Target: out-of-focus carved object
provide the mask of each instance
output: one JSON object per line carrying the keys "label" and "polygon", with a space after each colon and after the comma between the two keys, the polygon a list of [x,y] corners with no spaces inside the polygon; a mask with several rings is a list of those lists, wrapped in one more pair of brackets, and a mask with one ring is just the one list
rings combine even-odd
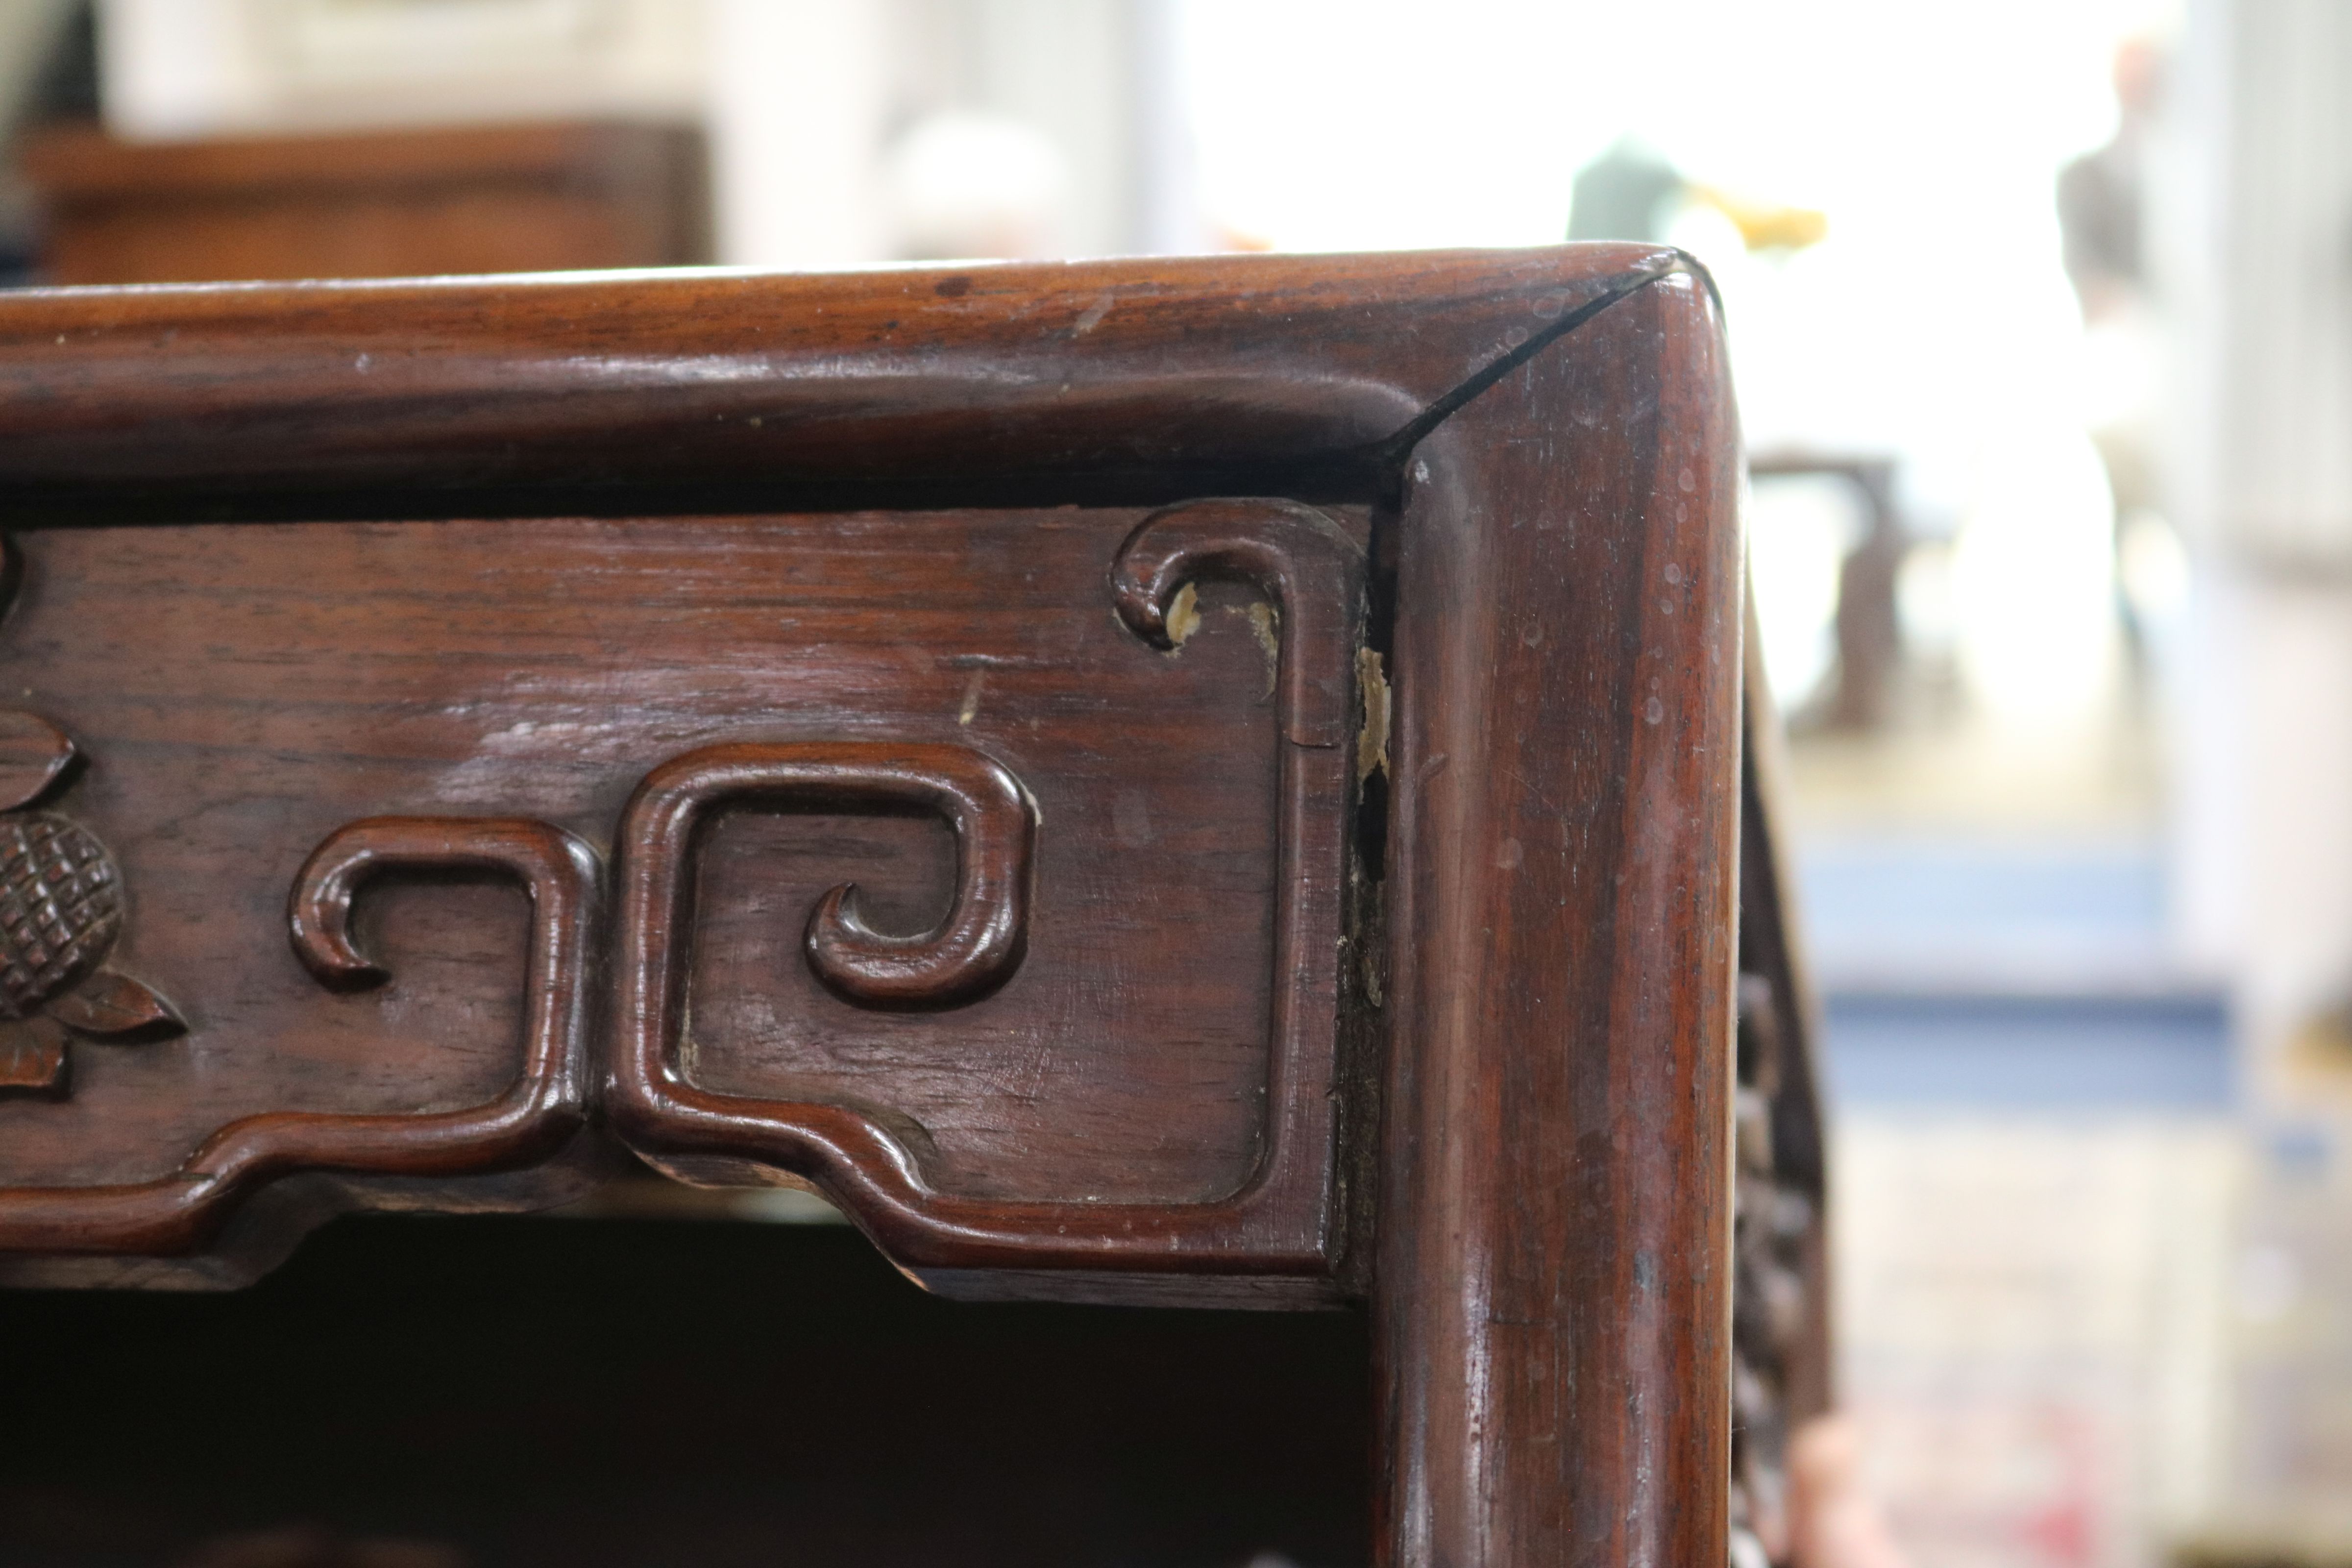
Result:
{"label": "out-of-focus carved object", "polygon": [[1741,885],[1735,1099],[1732,1524],[1773,1563],[1789,1563],[1791,1550],[1787,1462],[1790,1441],[1800,1426],[1830,1409],[1832,1398],[1826,1215],[1827,1174],[1823,1104],[1817,1056],[1818,1016],[1803,961],[1782,824],[1780,740],[1750,605],[1747,643],[1743,727]]}

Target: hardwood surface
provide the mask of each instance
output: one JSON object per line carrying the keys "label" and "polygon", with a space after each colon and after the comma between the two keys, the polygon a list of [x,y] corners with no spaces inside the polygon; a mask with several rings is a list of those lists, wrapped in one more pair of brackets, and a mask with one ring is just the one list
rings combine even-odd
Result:
{"label": "hardwood surface", "polygon": [[[1276,788],[1221,797],[1194,773],[1214,743],[1171,733],[1147,683],[1132,698],[1087,669],[1088,699],[1108,700],[1138,715],[1132,733],[1086,702],[998,743],[1011,768],[967,746],[804,742],[714,747],[676,758],[650,774],[623,814],[612,1115],[630,1145],[688,1180],[713,1174],[712,1158],[764,1163],[815,1181],[845,1203],[897,1259],[952,1289],[966,1270],[1114,1262],[1147,1273],[1223,1273],[1320,1280],[1331,1273],[1340,1240],[1332,1200],[1341,980],[1349,943],[1340,914],[1360,727],[1353,689],[1363,593],[1361,551],[1334,520],[1298,505],[1202,501],[1146,517],[1117,549],[1110,585],[1123,628],[1177,657],[1198,622],[1198,585],[1235,575],[1267,592],[1250,610],[1274,665],[1254,696],[1274,709]],[[955,1067],[929,1116],[908,1116],[877,1091],[788,1100],[690,1082],[685,1026],[695,924],[694,834],[722,803],[765,800],[928,809],[956,823],[959,876],[932,932],[879,941],[846,913],[846,884],[826,893],[809,919],[809,973],[851,1005],[896,1011],[974,1006],[944,1024]],[[1005,1152],[1027,1163],[1065,1141],[1108,1146],[1116,1164],[1093,1175],[956,1192],[923,1171],[932,1130],[1007,1092],[1055,1113],[1015,1130]],[[1209,1055],[1248,1041],[1238,1071],[1215,1087],[1217,1104],[1240,1113],[1238,1156],[1225,1169],[1184,1173],[1186,1192],[1139,1192],[1131,1129],[1156,1121],[1152,1143],[1172,1153],[1198,1150],[1203,1142],[1181,1114],[1196,1096]],[[1032,940],[1029,911],[1040,816],[1051,816],[1054,841],[1111,872],[1099,911],[1081,912],[1111,940],[1076,955],[1042,931]],[[1275,817],[1272,847],[1245,862],[1271,884],[1247,901],[1179,871],[1239,847],[1219,830],[1233,814]],[[1021,772],[1052,780],[1090,774],[1098,805],[1104,749],[1116,748],[1154,785],[1108,795],[1109,824],[1031,799]],[[1004,986],[1032,947],[1061,984],[1024,1028],[1019,1015],[972,1005]],[[919,1038],[878,1063],[880,1081],[930,1077],[948,1051]],[[1256,982],[1227,1039],[1185,1037],[1215,1015],[1220,992],[1248,973]],[[976,1082],[973,1026],[1004,1031],[1003,1068]],[[1067,1021],[1105,1013],[1106,978],[1138,969],[1108,1016],[1073,1039]],[[974,662],[957,721],[974,729],[988,665]],[[1078,1095],[1049,1078],[1083,1063],[1104,1091]],[[873,724],[893,706],[877,693],[844,722]],[[1043,874],[1050,900],[1084,876],[1052,865]],[[1163,871],[1144,899],[1131,872],[1148,856]],[[1202,933],[1220,928],[1243,938],[1241,952],[1220,952]],[[1083,754],[1076,765],[1045,749],[1056,739]],[[994,699],[1024,713],[1016,685]]]}
{"label": "hardwood surface", "polygon": [[[1390,1564],[1722,1562],[1731,1462],[1731,1128],[1740,760],[1738,447],[1716,301],[1675,252],[1596,245],[1538,252],[942,268],[831,278],[688,277],[34,293],[0,301],[0,467],[25,564],[0,650],[27,712],[73,736],[88,760],[65,799],[121,873],[117,964],[176,1006],[185,1035],[120,1048],[79,1041],[68,1095],[0,1102],[0,1238],[18,1279],[233,1276],[331,1207],[521,1205],[582,1188],[628,1146],[687,1181],[814,1184],[933,1288],[963,1295],[1370,1307],[1376,1351],[1378,1560]],[[295,960],[344,977],[337,845],[415,842],[383,817],[452,816],[607,852],[612,912],[522,921],[510,889],[446,878],[362,895],[389,985],[337,994]],[[399,1157],[284,1161],[217,1236],[61,1230],[54,1216],[172,1173],[244,1116],[408,1117]],[[533,1092],[563,935],[598,952],[588,1128],[561,1148],[483,1145],[465,1174],[417,1164],[442,1117]]]}
{"label": "hardwood surface", "polygon": [[75,285],[391,277],[687,265],[710,260],[703,149],[698,132],[681,127],[591,121],[159,143],[122,143],[91,124],[47,128],[27,138],[22,167],[45,208],[44,271],[54,283]]}
{"label": "hardwood surface", "polygon": [[[882,930],[921,930],[950,907],[953,858],[922,818],[858,816],[823,798],[792,818],[726,818],[715,824],[697,942],[697,1078],[723,1095],[877,1107],[945,1192],[993,1201],[1195,1204],[1241,1188],[1255,1170],[1265,1112],[1277,865],[1276,728],[1266,659],[1242,602],[1216,594],[1181,656],[1155,651],[1114,616],[1110,565],[1139,518],[1116,512],[65,530],[26,532],[22,597],[0,640],[20,690],[75,721],[91,762],[70,803],[121,862],[133,912],[120,952],[197,1022],[184,1041],[85,1055],[68,1100],[0,1102],[0,1175],[43,1188],[152,1182],[230,1121],[282,1110],[445,1110],[498,1092],[512,1076],[520,952],[508,903],[489,889],[386,889],[388,986],[333,995],[293,961],[284,906],[304,857],[344,821],[385,813],[517,812],[608,845],[625,829],[628,795],[659,764],[729,738],[821,746],[916,742],[996,759],[1040,801],[1039,898],[1019,970],[981,1006],[911,1015],[836,995],[798,955],[800,931],[828,889],[852,881]],[[1307,1142],[1289,1267],[1320,1276],[1329,1132]],[[1294,1100],[1328,1123],[1335,992],[1327,958],[1318,1002],[1327,1042]],[[1338,855],[1346,791],[1334,784],[1299,805]],[[1137,899],[1129,856],[1164,872],[1149,902]],[[664,1127],[628,1122],[642,1147],[667,1153]]]}
{"label": "hardwood surface", "polygon": [[1383,1400],[1385,1534],[1400,1562],[1692,1563],[1722,1560],[1729,1415],[1726,1401],[1728,1058],[1738,835],[1740,556],[1732,518],[1740,473],[1726,363],[1712,300],[1699,279],[1676,272],[1632,296],[1455,416],[1416,449],[1402,524],[1395,636],[1399,705],[1390,1074],[1374,1307]]}
{"label": "hardwood surface", "polygon": [[683,513],[722,500],[730,511],[926,501],[935,506],[1171,503],[1209,495],[1272,495],[1315,503],[1395,496],[1417,444],[1470,402],[1603,310],[1683,265],[1656,247],[1592,246],[1566,250],[905,268],[862,274],[316,283],[294,289],[24,292],[0,302],[1,478],[16,505],[50,516],[387,517]]}

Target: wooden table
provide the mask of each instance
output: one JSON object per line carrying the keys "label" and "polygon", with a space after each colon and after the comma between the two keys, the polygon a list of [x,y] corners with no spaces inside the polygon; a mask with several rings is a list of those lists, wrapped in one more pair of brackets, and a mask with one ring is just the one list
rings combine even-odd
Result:
{"label": "wooden table", "polygon": [[[1391,1564],[1724,1562],[1731,1469],[1735,978],[1749,968],[1749,1091],[1792,1110],[1747,1163],[1813,1205],[1773,1247],[1816,1246],[1820,1173],[1801,1005],[1751,798],[1749,920],[1742,935],[1740,463],[1717,302],[1674,251],[1604,244],[1520,252],[950,268],[828,277],[707,276],[39,291],[0,299],[0,471],[13,521],[0,741],[1,1279],[25,1285],[245,1280],[338,1208],[530,1208],[592,1191],[625,1152],[688,1184],[813,1184],[931,1290],[972,1299],[1370,1309],[1375,1343],[1377,1542]],[[1806,1327],[1785,1312],[1741,1338],[1769,1399],[1784,1394]]]}

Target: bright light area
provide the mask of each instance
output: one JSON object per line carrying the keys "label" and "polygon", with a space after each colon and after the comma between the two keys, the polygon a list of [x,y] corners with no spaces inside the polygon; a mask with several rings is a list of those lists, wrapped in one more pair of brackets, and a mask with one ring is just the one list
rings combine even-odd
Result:
{"label": "bright light area", "polygon": [[1834,625],[1842,560],[1861,536],[1863,526],[1853,491],[1844,481],[1829,476],[1765,479],[1755,483],[1747,509],[1750,542],[1750,576],[1756,598],[1767,684],[1780,703],[1791,710],[1803,706],[1831,671],[1835,651]]}
{"label": "bright light area", "polygon": [[[2098,391],[2077,307],[2060,264],[2053,183],[2063,162],[2103,142],[2117,123],[2109,68],[2117,42],[2170,22],[2167,0],[1984,0],[1968,5],[1850,0],[1691,0],[1671,6],[1459,0],[1438,12],[1409,0],[1185,0],[1179,44],[1202,187],[1212,222],[1232,238],[1295,250],[1537,244],[1565,236],[1573,175],[1622,135],[1638,135],[1692,180],[1748,199],[1825,212],[1829,237],[1796,254],[1747,253],[1727,220],[1695,210],[1671,234],[1713,268],[1725,295],[1749,447],[1898,458],[1909,524],[1930,536],[1958,532],[1950,608],[1962,675],[1983,709],[2038,722],[2097,698],[2114,673],[2109,504],[2084,419]],[[1798,629],[1833,595],[1819,529],[1793,525],[1754,536],[1760,594],[1783,595],[1780,658],[1801,679],[1821,632]]]}

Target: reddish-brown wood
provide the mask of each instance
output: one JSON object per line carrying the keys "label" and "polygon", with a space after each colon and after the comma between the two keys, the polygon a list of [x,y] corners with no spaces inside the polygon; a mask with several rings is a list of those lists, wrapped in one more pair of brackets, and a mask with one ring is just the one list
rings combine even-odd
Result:
{"label": "reddish-brown wood", "polygon": [[1387,1539],[1398,1563],[1697,1563],[1722,1560],[1727,1463],[1728,1077],[1737,837],[1739,554],[1733,518],[1739,458],[1715,306],[1697,278],[1662,278],[1465,408],[1416,449],[1401,526],[1395,679],[1399,701],[1391,1074],[1374,1304],[1385,1401]]}
{"label": "reddish-brown wood", "polygon": [[[924,1281],[959,1295],[1372,1304],[1382,1417],[1381,1560],[1397,1564],[1721,1562],[1729,1460],[1732,1026],[1739,766],[1737,440],[1713,298],[1673,252],[1606,245],[1494,256],[1247,258],[780,279],[722,277],[31,294],[0,301],[0,475],[23,535],[26,588],[0,650],[29,708],[93,742],[80,807],[139,891],[124,950],[186,1010],[187,1038],[107,1061],[68,1100],[0,1103],[0,1174],[40,1216],[82,1189],[150,1181],[274,1094],[315,1114],[428,1117],[511,1081],[512,1068],[416,1032],[475,1039],[514,1014],[511,933],[481,889],[436,887],[433,927],[395,923],[380,948],[418,983],[400,1014],[268,966],[258,937],[292,885],[304,929],[334,928],[335,877],[298,877],[301,851],[354,820],[463,808],[616,847],[605,1115],[567,1159],[619,1137],[686,1180],[815,1183]],[[455,1207],[513,1201],[501,1147],[395,1198]],[[26,1220],[20,1249],[186,1250],[196,1229],[75,1233]]]}
{"label": "reddish-brown wood", "polygon": [[92,124],[49,127],[28,137],[23,164],[47,213],[43,265],[55,282],[79,285],[378,277],[681,265],[709,260],[701,137],[689,128],[626,123],[518,123],[509,125],[163,143],[118,142]]}
{"label": "reddish-brown wood", "polygon": [[516,878],[530,892],[534,916],[524,981],[526,1031],[523,1068],[510,1089],[482,1105],[438,1112],[271,1111],[245,1117],[219,1130],[171,1174],[146,1182],[0,1189],[0,1250],[39,1254],[155,1254],[182,1250],[207,1239],[233,1205],[268,1182],[308,1172],[413,1177],[476,1173],[524,1164],[556,1152],[580,1125],[585,1085],[591,949],[600,913],[600,874],[593,852],[577,838],[540,822],[488,818],[384,817],[352,823],[331,835],[297,874],[289,909],[294,951],[323,984],[338,987],[379,984],[391,976],[352,945],[352,896],[362,881],[389,871],[488,869]]}
{"label": "reddish-brown wood", "polygon": [[70,739],[53,724],[22,710],[0,710],[0,808],[12,809],[29,804],[46,793],[75,760],[79,752]]}
{"label": "reddish-brown wood", "polygon": [[[152,1180],[228,1121],[287,1107],[391,1112],[474,1104],[510,1079],[518,952],[509,908],[489,889],[386,889],[384,942],[403,982],[375,995],[330,995],[285,954],[284,905],[304,855],[341,823],[379,813],[526,813],[593,842],[615,840],[632,788],[667,758],[724,742],[951,745],[992,756],[1034,791],[1044,814],[1026,956],[1006,984],[977,1005],[933,1013],[886,1013],[843,1000],[800,960],[794,939],[826,889],[852,880],[878,931],[921,931],[952,903],[954,847],[923,817],[729,812],[710,825],[693,941],[696,1083],[730,1098],[875,1106],[906,1126],[941,1190],[987,1201],[1192,1204],[1240,1189],[1260,1159],[1274,989],[1279,748],[1265,656],[1241,602],[1206,586],[1207,624],[1175,658],[1152,649],[1117,618],[1109,569],[1139,517],[1128,510],[29,531],[25,595],[0,639],[11,673],[50,711],[74,714],[100,759],[72,798],[116,853],[136,900],[124,952],[194,1020],[186,1042],[105,1056],[64,1105],[0,1103],[0,1178],[41,1185]],[[1284,1236],[1303,1236],[1320,1281],[1328,1151],[1313,1146]],[[1336,857],[1345,800],[1313,803]],[[1328,1068],[1297,1098],[1328,1121]],[[1150,897],[1138,897],[1137,862],[1155,868]]]}
{"label": "reddish-brown wood", "polygon": [[884,935],[867,924],[857,906],[855,882],[829,889],[810,915],[801,945],[811,971],[843,1000],[872,1007],[906,1010],[950,1007],[976,1000],[999,988],[1017,967],[1027,947],[1036,826],[1036,805],[1016,778],[983,753],[959,746],[850,742],[737,743],[706,748],[667,762],[640,785],[623,817],[625,910],[621,1030],[635,1048],[624,1052],[621,1085],[657,1093],[673,1066],[686,1005],[687,942],[697,917],[690,861],[696,832],[709,814],[729,805],[763,800],[809,810],[931,813],[950,824],[958,844],[958,877],[949,910],[931,930],[908,936]]}
{"label": "reddish-brown wood", "polygon": [[[695,900],[687,863],[697,826],[718,805],[763,797],[925,806],[955,824],[961,871],[944,922],[888,957],[856,953],[872,942],[841,928],[842,889],[824,894],[809,923],[808,965],[833,991],[869,1006],[968,1005],[1001,984],[1030,946],[1027,910],[1037,808],[1018,778],[982,753],[961,747],[813,742],[713,748],[667,763],[640,787],[622,820],[614,1123],[635,1147],[690,1179],[719,1161],[751,1161],[816,1181],[910,1268],[946,1272],[946,1289],[975,1268],[1093,1265],[1151,1275],[1237,1274],[1261,1298],[1285,1275],[1311,1294],[1329,1295],[1339,1240],[1332,1198],[1341,901],[1357,728],[1353,688],[1362,594],[1360,551],[1336,522],[1303,506],[1209,501],[1166,510],[1139,523],[1110,563],[1111,595],[1129,630],[1173,652],[1197,622],[1199,583],[1234,575],[1265,591],[1274,602],[1259,626],[1277,645],[1276,781],[1270,994],[1260,1065],[1239,1094],[1251,1110],[1250,1158],[1195,1199],[1141,1203],[1066,1189],[1046,1203],[941,1191],[922,1153],[926,1128],[898,1129],[860,1104],[759,1099],[700,1089],[680,1069]],[[1152,910],[1156,964],[1181,974],[1198,943],[1180,911],[1230,924],[1238,910],[1189,889],[1170,889]],[[1168,749],[1150,758],[1160,773],[1187,773],[1200,754]],[[1039,1050],[1086,1049],[1049,1025],[1033,1037]],[[1128,1289],[1167,1300],[1171,1288],[1138,1279]],[[1221,1281],[1179,1293],[1223,1298],[1234,1293]],[[1076,853],[1095,847],[1078,826]],[[977,1012],[963,1030],[988,1026]]]}
{"label": "reddish-brown wood", "polygon": [[81,753],[62,730],[22,710],[0,716],[6,754],[0,761],[0,1090],[62,1096],[69,1089],[68,1050],[73,1035],[106,1040],[155,1039],[184,1033],[184,1022],[166,1000],[140,980],[101,966],[114,948],[124,923],[122,876],[105,843],[82,825],[55,812],[25,810],[50,794]]}
{"label": "reddish-brown wood", "polygon": [[1116,500],[1154,505],[1213,494],[1360,500],[1386,492],[1414,447],[1460,405],[1675,263],[1654,247],[1594,246],[1566,251],[995,266],[839,275],[320,283],[289,290],[200,289],[14,294],[1,310],[0,481],[17,504],[85,521],[102,510],[185,519],[194,504],[223,516],[676,515],[722,501],[734,510],[916,500],[940,505]]}

